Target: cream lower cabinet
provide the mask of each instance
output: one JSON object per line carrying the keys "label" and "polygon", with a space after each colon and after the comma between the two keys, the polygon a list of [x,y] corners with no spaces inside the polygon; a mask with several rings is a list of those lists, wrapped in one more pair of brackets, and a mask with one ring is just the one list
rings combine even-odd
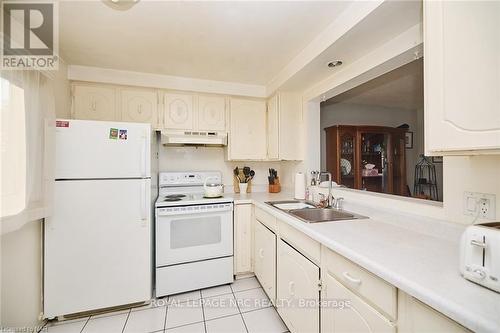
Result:
{"label": "cream lower cabinet", "polygon": [[321,320],[321,332],[338,333],[344,332],[369,333],[375,332],[386,333],[396,333],[396,326],[355,294],[345,287],[330,274],[324,273],[322,276],[322,297]]}
{"label": "cream lower cabinet", "polygon": [[276,304],[278,312],[285,323],[292,333],[315,333],[319,332],[319,309],[318,305],[319,299],[319,267],[317,266],[281,239],[278,240],[277,277],[277,300]]}
{"label": "cream lower cabinet", "polygon": [[399,312],[398,331],[400,333],[432,333],[436,332],[445,333],[458,333],[471,332],[457,323],[407,294],[399,290],[398,299],[398,308]]}
{"label": "cream lower cabinet", "polygon": [[273,304],[275,304],[276,296],[276,235],[259,221],[254,219],[254,272],[261,285]]}
{"label": "cream lower cabinet", "polygon": [[238,204],[234,206],[234,275],[249,273],[252,271],[252,204]]}

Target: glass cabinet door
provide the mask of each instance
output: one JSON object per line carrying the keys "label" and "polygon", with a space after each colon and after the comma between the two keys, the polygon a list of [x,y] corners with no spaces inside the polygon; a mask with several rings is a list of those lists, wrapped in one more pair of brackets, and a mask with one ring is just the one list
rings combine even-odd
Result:
{"label": "glass cabinet door", "polygon": [[342,131],[340,135],[340,147],[339,172],[340,176],[339,183],[347,187],[351,188],[355,188],[355,149],[356,133],[348,131]]}
{"label": "glass cabinet door", "polygon": [[390,137],[388,133],[376,132],[362,132],[360,135],[361,144],[360,145],[360,165],[359,163],[360,188],[364,190],[383,193],[392,193],[392,186],[391,175],[392,171],[389,163],[390,157],[387,155],[390,153],[388,147],[390,147]]}

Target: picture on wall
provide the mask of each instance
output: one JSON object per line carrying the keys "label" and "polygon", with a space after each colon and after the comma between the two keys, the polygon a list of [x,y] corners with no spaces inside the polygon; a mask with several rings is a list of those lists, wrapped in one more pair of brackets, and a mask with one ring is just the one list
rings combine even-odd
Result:
{"label": "picture on wall", "polygon": [[408,149],[412,149],[413,147],[413,132],[406,132],[405,135],[405,148]]}
{"label": "picture on wall", "polygon": [[443,163],[443,157],[441,156],[432,156],[432,163]]}

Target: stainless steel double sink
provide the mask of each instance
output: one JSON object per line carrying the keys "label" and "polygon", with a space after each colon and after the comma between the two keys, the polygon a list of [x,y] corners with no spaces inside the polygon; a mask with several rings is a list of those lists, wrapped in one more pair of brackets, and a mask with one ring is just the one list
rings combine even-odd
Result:
{"label": "stainless steel double sink", "polygon": [[366,219],[367,217],[343,210],[331,208],[317,208],[312,204],[308,202],[299,200],[290,200],[286,201],[277,201],[267,202],[265,203],[283,211],[294,217],[295,217],[307,223],[333,222],[336,221],[351,220]]}

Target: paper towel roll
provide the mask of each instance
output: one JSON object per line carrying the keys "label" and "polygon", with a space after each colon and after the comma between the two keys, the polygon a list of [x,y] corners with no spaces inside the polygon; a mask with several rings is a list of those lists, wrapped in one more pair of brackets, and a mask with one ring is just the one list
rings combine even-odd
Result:
{"label": "paper towel roll", "polygon": [[305,195],[306,181],[305,174],[304,174],[300,172],[295,174],[295,193],[294,198],[297,199],[303,200],[305,199]]}

